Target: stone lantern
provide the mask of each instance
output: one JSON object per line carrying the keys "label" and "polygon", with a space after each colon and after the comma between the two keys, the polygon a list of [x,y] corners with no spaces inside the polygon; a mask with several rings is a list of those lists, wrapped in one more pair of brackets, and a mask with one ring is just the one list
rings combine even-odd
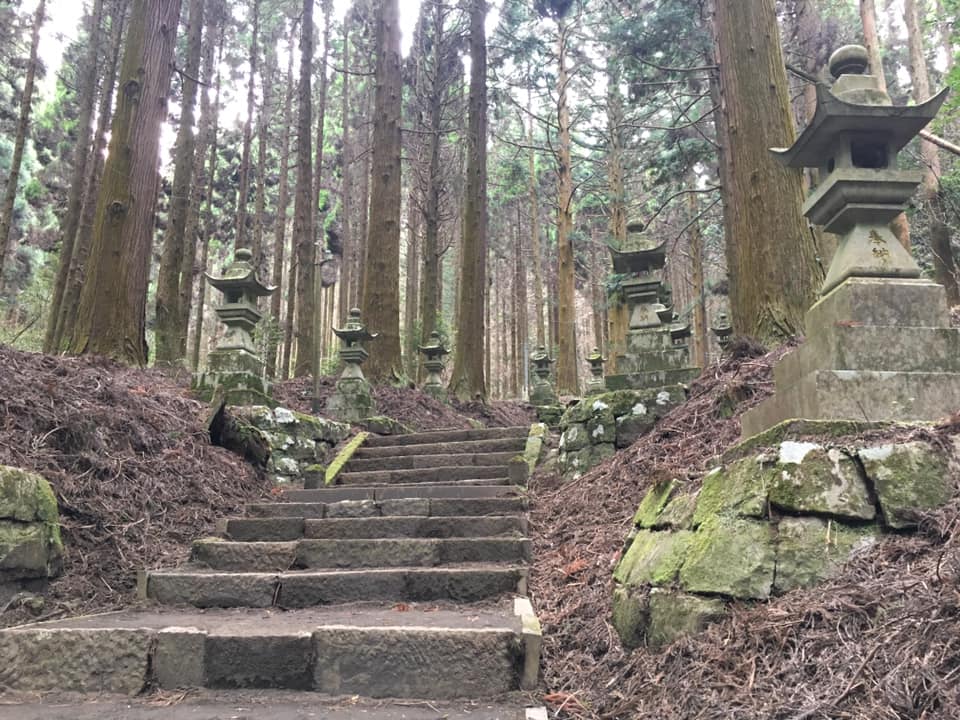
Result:
{"label": "stone lantern", "polygon": [[246,248],[236,248],[233,260],[222,277],[205,276],[208,282],[223,294],[223,301],[214,311],[227,330],[207,357],[207,370],[195,380],[195,387],[202,397],[211,397],[216,389],[222,389],[227,403],[233,405],[271,405],[269,384],[264,375],[264,362],[257,352],[253,336],[254,329],[262,316],[257,307],[259,298],[271,295],[276,288],[264,285],[257,279],[251,251]]}
{"label": "stone lantern", "polygon": [[726,313],[721,312],[717,318],[715,325],[711,329],[721,349],[724,350],[728,347],[731,341],[733,332],[733,328]]}
{"label": "stone lantern", "polygon": [[805,320],[807,334],[804,344],[783,358],[774,369],[775,395],[746,413],[741,421],[746,438],[787,419],[875,421],[923,421],[950,414],[960,407],[960,333],[949,326],[944,287],[920,278],[920,269],[887,226],[901,211],[922,180],[922,172],[898,168],[897,153],[931,121],[944,101],[946,92],[915,106],[895,107],[875,76],[867,75],[867,52],[860,46],[845,46],[830,58],[830,71],[836,81],[831,89],[817,85],[817,109],[811,122],[791,148],[772,151],[786,166],[820,168],[820,182],[803,205],[806,217],[841,239],[827,273],[819,301],[808,310]]}
{"label": "stone lantern", "polygon": [[692,335],[692,331],[689,323],[684,323],[680,321],[680,317],[674,312],[669,331],[673,345],[677,347],[686,347],[689,339]]}
{"label": "stone lantern", "polygon": [[530,402],[537,406],[550,406],[557,405],[558,401],[556,393],[550,380],[551,366],[554,362],[547,352],[545,347],[541,345],[531,354],[530,359],[533,366],[534,378],[530,392]]}
{"label": "stone lantern", "polygon": [[603,366],[606,360],[600,352],[598,347],[594,347],[590,355],[586,358],[590,368],[591,377],[586,381],[586,395],[591,395],[606,393],[607,388],[604,376]]}
{"label": "stone lantern", "polygon": [[344,368],[337,382],[335,391],[328,400],[327,411],[333,418],[346,422],[357,422],[374,414],[374,407],[370,387],[361,370],[361,365],[370,355],[361,343],[377,338],[379,334],[371,334],[361,322],[361,314],[359,308],[354,308],[349,311],[347,322],[343,328],[333,328],[334,334],[341,340],[342,344],[339,355],[344,364]]}
{"label": "stone lantern", "polygon": [[427,394],[441,401],[446,400],[447,394],[441,376],[445,366],[442,358],[451,352],[444,346],[438,331],[433,331],[430,336],[430,344],[417,348],[424,357],[424,367],[427,372],[427,376],[422,389]]}

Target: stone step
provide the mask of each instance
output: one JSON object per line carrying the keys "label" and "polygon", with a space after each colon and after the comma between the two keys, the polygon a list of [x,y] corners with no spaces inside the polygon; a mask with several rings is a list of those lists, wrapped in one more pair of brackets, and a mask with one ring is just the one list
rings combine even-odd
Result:
{"label": "stone step", "polygon": [[518,537],[473,537],[469,538],[388,538],[366,539],[308,539],[284,542],[239,542],[216,539],[195,540],[191,549],[191,561],[212,569],[244,572],[277,571],[290,569],[388,567],[414,566],[429,567],[445,564],[476,562],[501,562],[512,563],[530,560],[530,540]]}
{"label": "stone step", "polygon": [[529,427],[525,426],[518,427],[486,428],[459,430],[443,430],[400,435],[380,436],[371,436],[365,443],[367,447],[391,447],[396,446],[419,445],[427,443],[444,443],[469,441],[526,438],[529,432]]}
{"label": "stone step", "polygon": [[499,479],[506,481],[508,477],[508,467],[504,465],[491,465],[493,466],[467,467],[453,466],[398,470],[388,470],[353,472],[341,472],[336,479],[337,485],[348,485],[357,484],[364,485],[426,483],[449,483],[453,481],[471,481]]}
{"label": "stone step", "polygon": [[388,500],[410,498],[464,498],[522,496],[526,490],[516,486],[497,484],[478,485],[457,483],[445,484],[420,484],[385,486],[381,485],[367,486],[333,486],[304,490],[287,490],[279,496],[281,501],[302,502],[337,502],[349,500]]}
{"label": "stone step", "polygon": [[454,466],[467,467],[507,465],[511,459],[517,456],[518,452],[505,452],[449,454],[439,455],[409,455],[389,457],[351,459],[344,467],[341,473],[347,473],[377,470],[397,470],[427,468],[450,467]]}
{"label": "stone step", "polygon": [[0,631],[0,657],[5,691],[27,693],[61,692],[138,694],[149,685],[171,690],[180,687],[297,689],[336,695],[358,695],[372,698],[485,699],[518,689],[525,670],[539,652],[539,640],[524,632],[525,621],[505,607],[490,609],[472,608],[467,612],[410,609],[406,611],[369,605],[295,610],[190,610],[113,613]]}
{"label": "stone step", "polygon": [[[247,515],[253,518],[297,518],[314,519],[344,517],[388,517],[402,515],[425,515],[431,517],[502,515],[522,513],[526,508],[526,499],[519,496],[499,496],[485,493],[477,497],[469,497],[387,498],[379,500],[345,500],[337,502],[290,502],[255,504],[247,506]],[[469,486],[455,490],[467,489],[488,490],[490,486]],[[416,504],[398,502],[402,500],[413,500]],[[419,508],[419,512],[406,512],[414,507]],[[506,489],[506,486],[493,486],[493,489]]]}
{"label": "stone step", "polygon": [[526,436],[486,440],[480,440],[438,443],[434,442],[419,444],[404,445],[370,446],[364,445],[357,449],[353,457],[358,459],[387,458],[406,456],[427,455],[472,454],[507,452],[517,453],[522,452],[526,444]]}
{"label": "stone step", "polygon": [[190,568],[142,573],[138,583],[141,596],[169,605],[190,605],[201,608],[222,607],[300,608],[341,603],[369,601],[404,602],[433,602],[437,601],[478,602],[514,593],[526,594],[527,567],[513,565],[476,563],[434,568],[411,567],[378,569],[291,571],[276,573],[232,573]]}
{"label": "stone step", "polygon": [[225,538],[235,541],[292,541],[302,539],[375,538],[396,538],[401,537],[420,538],[487,537],[506,535],[524,535],[527,529],[526,517],[518,516],[469,516],[433,517],[411,516],[312,519],[300,517],[255,518],[233,518],[226,521],[221,533]]}
{"label": "stone step", "polygon": [[99,697],[95,699],[57,697],[41,702],[30,696],[14,704],[5,697],[0,707],[0,720],[239,720],[318,720],[438,720],[547,720],[545,707],[524,708],[524,697],[499,699],[495,702],[439,701],[412,703],[408,700],[393,702],[376,699],[351,698],[348,704],[337,698],[326,698],[311,691],[281,690],[195,689],[171,704],[152,694],[129,698]]}

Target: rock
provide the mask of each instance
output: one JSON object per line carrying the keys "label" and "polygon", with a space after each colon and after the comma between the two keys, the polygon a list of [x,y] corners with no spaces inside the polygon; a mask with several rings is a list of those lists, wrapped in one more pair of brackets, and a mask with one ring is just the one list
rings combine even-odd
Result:
{"label": "rock", "polygon": [[614,579],[625,585],[633,586],[645,584],[654,585],[666,585],[674,582],[680,568],[684,561],[693,533],[688,531],[664,532],[654,532],[639,529],[628,550],[614,571]]}
{"label": "rock", "polygon": [[616,438],[615,443],[618,448],[625,448],[631,445],[644,435],[651,430],[655,423],[656,417],[652,415],[644,414],[634,414],[621,416],[616,419]]}
{"label": "rock", "polygon": [[691,595],[662,588],[655,588],[650,591],[648,602],[648,627],[646,631],[646,644],[653,648],[660,648],[670,644],[679,637],[700,632],[710,623],[718,621],[726,615],[726,605],[722,600]]}
{"label": "rock", "polygon": [[755,458],[747,458],[735,462],[725,468],[717,468],[708,473],[704,478],[692,522],[695,527],[720,514],[747,517],[765,517],[767,508],[767,490],[772,481],[773,471],[765,466]]}
{"label": "rock", "polygon": [[636,648],[643,644],[649,619],[648,588],[616,586],[613,592],[611,621],[624,646],[628,648]]}
{"label": "rock", "polygon": [[854,528],[835,521],[828,521],[817,518],[801,518],[785,517],[778,524],[776,575],[773,590],[780,594],[796,588],[810,587],[828,578],[855,553],[873,544],[876,539],[877,527],[871,526]]}
{"label": "rock", "polygon": [[668,481],[662,481],[656,484],[650,489],[641,502],[633,518],[633,525],[642,528],[652,528],[656,526],[659,515],[663,511],[674,492],[680,485],[674,478]]}
{"label": "rock", "polygon": [[392,418],[384,416],[373,416],[361,420],[357,424],[366,431],[380,435],[399,435],[412,433],[413,431],[410,427]]}
{"label": "rock", "polygon": [[920,515],[944,505],[951,497],[955,488],[950,476],[948,457],[927,442],[915,441],[893,445],[886,445],[860,450],[858,454],[867,475],[875,487],[885,524],[894,529],[902,529],[916,526]]}
{"label": "rock", "polygon": [[545,441],[549,432],[547,425],[543,423],[533,423],[530,429],[523,454],[523,458],[527,465],[528,469],[528,474],[532,474],[536,467],[543,453]]}
{"label": "rock", "polygon": [[772,586],[775,567],[775,549],[772,530],[768,523],[754,520],[714,516],[704,521],[690,539],[684,561],[679,574],[681,588],[690,592],[714,595],[723,595],[740,599],[765,599],[769,597]]}
{"label": "rock", "polygon": [[611,411],[608,409],[593,415],[585,424],[590,443],[594,444],[609,443],[611,444],[615,442],[617,433],[617,427],[616,420]]}
{"label": "rock", "polygon": [[837,448],[826,449],[818,444],[785,441],[780,444],[779,457],[769,495],[770,502],[778,507],[791,512],[804,513],[817,513],[857,519],[870,520],[876,516],[876,510],[856,462],[843,451]]}
{"label": "rock", "polygon": [[561,435],[559,443],[559,447],[562,452],[574,452],[587,447],[590,443],[590,439],[585,426],[583,423],[574,423],[567,426]]}
{"label": "rock", "polygon": [[0,465],[0,519],[9,519],[24,522],[40,522],[57,523],[59,519],[56,498],[47,480],[38,474],[18,468]]}
{"label": "rock", "polygon": [[560,423],[564,410],[562,406],[552,405],[536,405],[535,410],[538,421],[545,424],[550,427],[557,427]]}
{"label": "rock", "polygon": [[679,494],[672,498],[663,509],[655,521],[655,528],[667,528],[679,530],[686,530],[691,529],[697,501],[697,496],[693,494]]}

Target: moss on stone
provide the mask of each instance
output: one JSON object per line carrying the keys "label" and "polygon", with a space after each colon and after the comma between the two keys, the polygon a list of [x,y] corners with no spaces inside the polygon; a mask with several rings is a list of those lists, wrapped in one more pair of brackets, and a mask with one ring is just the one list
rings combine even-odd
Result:
{"label": "moss on stone", "polygon": [[773,477],[772,471],[756,458],[746,458],[735,462],[725,468],[718,468],[705,475],[692,521],[694,528],[718,515],[734,515],[746,517],[765,517],[767,509],[767,493]]}
{"label": "moss on stone", "polygon": [[785,441],[780,444],[779,459],[770,489],[770,503],[789,512],[826,514],[857,519],[870,520],[875,517],[876,511],[858,464],[839,448],[825,448],[817,444]]}
{"label": "moss on stone", "polygon": [[873,481],[883,514],[884,523],[897,530],[916,526],[921,514],[941,507],[949,501],[956,489],[950,475],[948,457],[929,443],[917,441],[864,449],[858,453],[868,477]]}
{"label": "moss on stone", "polygon": [[333,460],[326,468],[324,477],[326,485],[332,485],[335,481],[338,474],[360,446],[366,441],[370,433],[366,432],[359,432],[339,451]]}
{"label": "moss on stone", "polygon": [[646,641],[648,646],[656,649],[668,645],[681,636],[697,633],[703,630],[709,623],[719,621],[726,613],[726,604],[720,599],[702,597],[660,588],[655,588],[650,591],[648,602]]}
{"label": "moss on stone", "polygon": [[775,566],[775,549],[772,529],[768,523],[754,520],[714,516],[705,521],[689,540],[686,557],[679,573],[680,585],[686,591],[700,594],[721,595],[742,599],[765,599],[769,597],[773,581]]}
{"label": "moss on stone", "polygon": [[653,532],[639,529],[628,550],[614,571],[614,579],[623,584],[632,586],[647,584],[656,586],[667,585],[673,583],[684,560],[692,535],[690,531],[662,532]]}
{"label": "moss on stone", "polygon": [[788,419],[762,432],[741,441],[724,452],[720,461],[726,464],[755,453],[759,450],[778,447],[784,440],[831,440],[858,435],[865,431],[897,427],[901,423],[887,422],[859,422],[844,420],[820,420]]}
{"label": "moss on stone", "polygon": [[612,612],[611,621],[624,646],[630,648],[636,648],[643,644],[648,623],[649,612],[647,596],[649,592],[644,588],[631,588],[620,586],[614,588],[612,602]]}
{"label": "moss on stone", "polygon": [[39,474],[13,467],[0,465],[0,518],[7,518],[25,522],[35,521],[57,523],[59,518],[56,498],[48,481]]}
{"label": "moss on stone", "polygon": [[667,528],[679,530],[686,530],[691,529],[697,502],[697,495],[688,493],[677,495],[670,500],[656,519],[655,528]]}
{"label": "moss on stone", "polygon": [[642,528],[653,528],[657,523],[658,517],[667,504],[679,484],[674,478],[656,484],[650,489],[641,502],[633,518],[633,525]]}
{"label": "moss on stone", "polygon": [[878,529],[875,525],[852,527],[839,522],[810,517],[802,518],[786,517],[778,523],[776,572],[773,589],[780,594],[796,588],[810,587],[827,579],[856,551],[875,542]]}

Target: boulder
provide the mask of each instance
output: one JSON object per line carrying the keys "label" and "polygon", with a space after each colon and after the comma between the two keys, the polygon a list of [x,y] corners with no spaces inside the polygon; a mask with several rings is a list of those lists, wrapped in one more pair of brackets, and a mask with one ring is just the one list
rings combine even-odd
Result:
{"label": "boulder", "polygon": [[826,514],[844,518],[863,520],[872,520],[877,513],[858,465],[849,454],[838,448],[828,448],[812,443],[785,441],[779,445],[779,455],[769,496],[772,504],[789,512]]}
{"label": "boulder", "polygon": [[668,645],[681,636],[692,634],[702,631],[709,623],[718,621],[726,615],[726,605],[721,599],[696,596],[662,588],[655,588],[650,591],[648,602],[648,626],[646,630],[646,642],[649,647],[660,648]]}
{"label": "boulder", "polygon": [[876,540],[877,526],[851,527],[838,522],[809,517],[785,517],[778,523],[777,556],[774,592],[783,593],[796,588],[810,587],[829,578],[835,571],[855,553],[873,544]]}
{"label": "boulder", "polygon": [[876,491],[885,524],[894,529],[902,529],[916,526],[922,513],[937,509],[946,503],[956,490],[955,481],[951,478],[948,456],[927,442],[916,441],[905,443],[878,446],[860,450],[858,454],[867,475]]}
{"label": "boulder", "polygon": [[725,515],[745,517],[765,517],[767,513],[767,493],[773,478],[774,470],[766,466],[762,458],[751,457],[737,461],[724,468],[716,468],[708,473],[704,478],[692,521],[695,528],[717,515]]}
{"label": "boulder", "polygon": [[749,519],[715,516],[704,521],[690,539],[686,549],[686,558],[679,572],[680,586],[688,592],[712,595],[722,595],[739,599],[765,599],[769,597],[773,582],[776,558],[773,531],[768,523]]}

